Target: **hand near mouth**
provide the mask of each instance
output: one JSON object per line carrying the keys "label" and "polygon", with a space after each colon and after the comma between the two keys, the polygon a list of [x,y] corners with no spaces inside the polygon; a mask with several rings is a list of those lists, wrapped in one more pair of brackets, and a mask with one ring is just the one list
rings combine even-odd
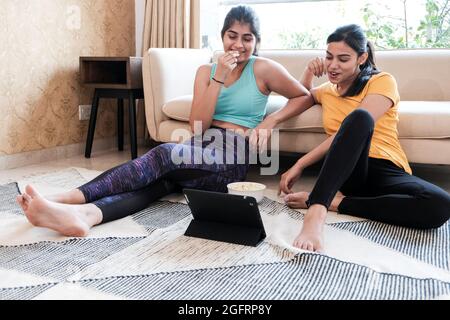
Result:
{"label": "hand near mouth", "polygon": [[237,51],[227,51],[222,55],[218,58],[217,67],[215,75],[216,82],[217,81],[224,83],[229,73],[235,69],[237,65],[239,54]]}
{"label": "hand near mouth", "polygon": [[233,50],[226,52],[232,55],[237,58],[238,56],[239,58],[240,54],[238,51],[234,51]]}
{"label": "hand near mouth", "polygon": [[326,68],[325,65],[325,60],[322,58],[317,57],[309,62],[308,65],[308,69],[314,76],[319,77],[320,77],[327,74]]}

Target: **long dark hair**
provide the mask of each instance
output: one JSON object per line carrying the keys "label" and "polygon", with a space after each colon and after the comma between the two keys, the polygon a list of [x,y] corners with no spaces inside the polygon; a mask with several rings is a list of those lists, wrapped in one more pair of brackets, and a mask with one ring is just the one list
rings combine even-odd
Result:
{"label": "long dark hair", "polygon": [[253,53],[253,55],[257,56],[259,47],[261,40],[260,26],[260,22],[258,17],[255,11],[250,7],[240,5],[242,6],[237,6],[232,8],[227,15],[225,19],[221,34],[222,39],[223,39],[227,30],[231,28],[234,23],[237,22],[245,24],[249,24],[252,33],[256,39],[256,43],[255,50]]}
{"label": "long dark hair", "polygon": [[343,97],[348,97],[355,96],[361,93],[367,83],[373,75],[380,73],[375,64],[374,53],[374,48],[371,42],[367,40],[363,30],[360,26],[353,24],[340,27],[333,32],[327,39],[327,43],[343,41],[357,53],[359,57],[366,52],[368,53],[368,58],[365,63],[360,66],[360,73]]}

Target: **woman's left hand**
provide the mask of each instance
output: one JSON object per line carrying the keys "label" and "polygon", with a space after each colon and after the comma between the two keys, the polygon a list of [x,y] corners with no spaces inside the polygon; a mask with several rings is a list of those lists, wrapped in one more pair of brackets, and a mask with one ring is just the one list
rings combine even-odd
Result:
{"label": "woman's left hand", "polygon": [[255,128],[250,131],[250,136],[249,140],[250,146],[259,151],[259,153],[266,151],[268,142],[272,134],[272,130],[274,129],[277,124],[276,121],[269,117],[268,117],[261,123]]}

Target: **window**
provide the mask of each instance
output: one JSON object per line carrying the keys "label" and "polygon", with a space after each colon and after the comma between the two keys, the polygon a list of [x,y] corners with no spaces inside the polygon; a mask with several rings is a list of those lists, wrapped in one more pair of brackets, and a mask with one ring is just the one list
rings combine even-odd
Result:
{"label": "window", "polygon": [[246,4],[255,9],[261,19],[262,49],[325,49],[327,36],[339,26],[352,23],[360,24],[378,49],[416,48],[450,48],[450,0],[302,0],[202,0],[201,30],[202,34],[202,47],[214,50],[222,49],[220,33],[225,16],[231,7],[241,4]]}

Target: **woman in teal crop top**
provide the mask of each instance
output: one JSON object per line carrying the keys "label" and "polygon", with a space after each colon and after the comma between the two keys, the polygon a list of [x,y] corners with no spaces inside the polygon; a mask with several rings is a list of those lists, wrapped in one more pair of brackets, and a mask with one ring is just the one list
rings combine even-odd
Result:
{"label": "woman in teal crop top", "polygon": [[[262,129],[272,129],[280,122],[303,111],[312,106],[313,101],[307,90],[298,82],[280,65],[270,60],[256,57],[258,46],[260,42],[259,25],[253,10],[248,7],[240,6],[232,9],[226,18],[222,34],[225,53],[219,59],[216,66],[208,65],[199,68],[195,82],[194,96],[190,120],[193,130],[198,122],[202,129],[183,144],[167,143],[155,147],[139,158],[108,170],[95,179],[76,189],[46,198],[42,197],[32,186],[27,186],[25,193],[17,197],[17,201],[32,224],[41,227],[47,227],[68,236],[86,236],[93,226],[119,219],[144,209],[158,199],[183,188],[190,188],[221,192],[227,192],[227,184],[245,180],[250,162],[250,154],[249,141],[263,145],[270,134],[259,135]],[[264,119],[267,97],[273,90],[289,99],[287,105],[280,111]],[[245,130],[256,128],[248,140],[245,135],[229,129],[241,129]]]}
{"label": "woman in teal crop top", "polygon": [[[262,122],[266,113],[266,108],[268,96],[260,91],[256,82],[254,71],[254,65],[257,58],[253,55],[245,66],[239,79],[234,84],[229,87],[222,87],[221,92],[217,100],[213,119],[226,122],[230,122],[248,128],[255,128]],[[211,69],[210,82],[214,76],[217,68],[217,64],[213,64]]]}
{"label": "woman in teal crop top", "polygon": [[[232,9],[226,18],[221,34],[225,53],[220,56],[216,64],[203,65],[198,69],[195,81],[194,94],[190,119],[191,130],[195,132],[195,121],[201,126],[203,132],[212,126],[228,129],[241,129],[245,131],[253,129],[250,136],[250,144],[262,147],[267,141],[272,129],[278,124],[292,117],[301,113],[313,105],[313,99],[305,88],[295,79],[288,72],[283,66],[269,59],[262,58],[257,56],[261,39],[258,20],[254,12],[250,7],[239,6]],[[287,105],[279,111],[268,116],[264,119],[268,94],[275,92],[289,99]]]}

